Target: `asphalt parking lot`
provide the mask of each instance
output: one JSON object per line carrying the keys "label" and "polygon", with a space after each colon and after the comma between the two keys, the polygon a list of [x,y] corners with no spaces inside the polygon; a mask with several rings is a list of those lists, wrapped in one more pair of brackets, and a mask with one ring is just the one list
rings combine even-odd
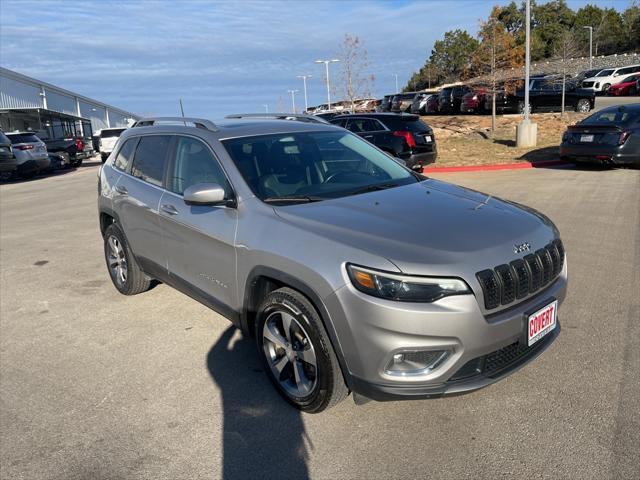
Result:
{"label": "asphalt parking lot", "polygon": [[55,176],[0,186],[1,315],[0,320],[0,477],[10,479],[58,479],[333,478],[530,478],[623,479],[640,478],[640,170],[542,169],[438,175],[443,179],[529,205],[547,214],[559,227],[567,250],[570,280],[568,297],[559,314],[563,330],[557,341],[537,361],[497,384],[468,395],[433,400],[355,405],[351,399],[320,415],[300,415],[279,398],[260,369],[250,339],[242,338],[224,318],[162,284],[142,295],[124,298],[112,287],[104,264],[96,211],[96,164]]}

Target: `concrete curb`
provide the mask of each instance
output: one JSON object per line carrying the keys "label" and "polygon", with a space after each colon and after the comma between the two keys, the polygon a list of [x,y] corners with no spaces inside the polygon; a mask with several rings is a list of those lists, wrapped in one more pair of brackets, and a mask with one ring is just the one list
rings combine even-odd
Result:
{"label": "concrete curb", "polygon": [[510,170],[551,167],[555,166],[568,165],[567,162],[560,160],[550,160],[533,163],[529,162],[524,162],[505,164],[501,164],[466,166],[436,167],[423,167],[423,173],[437,173],[460,172],[488,171],[501,170]]}

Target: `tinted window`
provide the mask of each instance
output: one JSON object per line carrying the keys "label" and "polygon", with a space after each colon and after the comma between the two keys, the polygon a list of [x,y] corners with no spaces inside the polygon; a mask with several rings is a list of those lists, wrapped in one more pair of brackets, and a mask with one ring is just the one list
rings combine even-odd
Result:
{"label": "tinted window", "polygon": [[623,68],[617,71],[617,75],[622,75],[629,74],[633,72],[633,68],[631,67],[626,67],[628,68]]}
{"label": "tinted window", "polygon": [[229,190],[226,178],[218,162],[213,156],[207,146],[199,140],[188,137],[178,137],[177,140],[175,160],[169,173],[168,184],[168,189],[177,194],[182,195],[185,189],[193,185],[203,183],[215,183],[223,187],[227,191]]}
{"label": "tinted window", "polygon": [[102,130],[99,137],[104,138],[119,137],[125,129],[121,129],[116,129]]}
{"label": "tinted window", "polygon": [[119,169],[125,171],[127,170],[132,158],[138,138],[129,138],[120,149],[114,162],[114,167]]}
{"label": "tinted window", "polygon": [[416,182],[416,178],[402,166],[361,138],[348,132],[341,131],[319,132],[276,134],[247,138],[229,139],[222,142],[247,183],[258,197],[264,200],[271,198],[275,201],[279,197],[293,197],[308,196],[314,199],[333,198],[353,194],[364,187],[381,184],[390,185],[401,185]]}
{"label": "tinted window", "polygon": [[0,132],[0,143],[7,144],[7,143],[11,143],[10,139],[5,135],[3,134],[5,133]]}
{"label": "tinted window", "polygon": [[609,76],[615,71],[612,69],[606,69],[597,74],[596,77],[602,77]]}
{"label": "tinted window", "polygon": [[358,119],[349,119],[347,127],[350,131],[357,133],[373,131],[382,130],[382,128],[377,121],[369,119],[363,118]]}
{"label": "tinted window", "polygon": [[150,136],[141,137],[135,153],[131,174],[136,177],[148,182],[154,185],[161,186],[164,172],[167,151],[172,137],[163,135],[163,136],[154,135]]}
{"label": "tinted window", "polygon": [[39,143],[40,139],[34,134],[24,133],[26,134],[7,134],[13,144],[28,143]]}

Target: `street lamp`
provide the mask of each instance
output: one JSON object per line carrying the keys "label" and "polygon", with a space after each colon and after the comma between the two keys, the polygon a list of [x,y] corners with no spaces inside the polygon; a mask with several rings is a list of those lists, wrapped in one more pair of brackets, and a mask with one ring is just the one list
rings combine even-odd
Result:
{"label": "street lamp", "polygon": [[299,92],[299,90],[289,90],[287,91],[291,94],[292,100],[292,113],[296,113],[295,100],[295,93]]}
{"label": "street lamp", "polygon": [[303,78],[304,92],[305,109],[305,113],[306,113],[308,109],[307,94],[307,89],[306,82],[307,78],[312,78],[312,75],[298,75],[297,78]]}
{"label": "street lamp", "polygon": [[395,92],[398,93],[398,74],[394,74],[395,78]]}
{"label": "street lamp", "polygon": [[328,68],[329,63],[333,63],[341,61],[338,59],[333,59],[331,60],[316,60],[315,63],[319,63],[317,64],[323,63],[325,64],[326,76],[327,94],[327,98],[328,110],[331,110],[330,86],[329,77],[329,66]]}
{"label": "street lamp", "polygon": [[269,113],[268,108],[268,104],[264,104],[262,105],[265,109],[265,113]]}
{"label": "street lamp", "polygon": [[589,50],[590,54],[589,53],[590,65],[590,69],[592,68],[593,54],[593,27],[591,26],[583,26],[583,28],[588,29],[589,29],[589,38],[590,46]]}
{"label": "street lamp", "polygon": [[524,119],[516,128],[516,147],[532,147],[536,146],[537,140],[537,124],[530,122],[529,113],[530,108],[529,101],[530,57],[530,24],[531,20],[530,13],[530,0],[526,0],[525,43],[525,74],[524,97]]}

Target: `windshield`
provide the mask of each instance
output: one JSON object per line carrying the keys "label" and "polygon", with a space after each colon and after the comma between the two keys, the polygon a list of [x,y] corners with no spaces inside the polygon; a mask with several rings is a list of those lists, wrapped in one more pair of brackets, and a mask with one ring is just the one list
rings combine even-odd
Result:
{"label": "windshield", "polygon": [[418,178],[403,166],[359,137],[345,131],[318,132],[278,134],[223,140],[222,143],[256,196],[264,201],[275,203],[288,200],[317,201],[418,182]]}
{"label": "windshield", "polygon": [[608,70],[604,70],[597,74],[596,77],[600,77],[609,76],[615,71],[612,69],[606,69]]}
{"label": "windshield", "polygon": [[580,122],[581,125],[598,124],[624,125],[632,123],[639,119],[640,119],[640,109],[636,109],[632,110],[618,107],[610,110],[608,109],[599,111]]}

